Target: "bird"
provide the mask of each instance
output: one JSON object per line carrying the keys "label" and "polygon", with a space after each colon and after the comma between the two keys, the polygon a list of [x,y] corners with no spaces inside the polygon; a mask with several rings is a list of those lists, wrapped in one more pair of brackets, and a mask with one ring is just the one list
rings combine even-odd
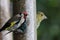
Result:
{"label": "bird", "polygon": [[20,27],[23,22],[24,24],[25,18],[26,20],[27,12],[25,11],[22,12],[17,14],[9,19],[3,26],[0,30],[0,32],[5,31],[3,30],[8,30],[10,32],[6,33],[7,34],[14,31]]}
{"label": "bird", "polygon": [[44,19],[47,19],[47,17],[43,12],[39,11],[38,11],[36,15],[36,23],[37,25],[36,29],[38,29],[41,23]]}

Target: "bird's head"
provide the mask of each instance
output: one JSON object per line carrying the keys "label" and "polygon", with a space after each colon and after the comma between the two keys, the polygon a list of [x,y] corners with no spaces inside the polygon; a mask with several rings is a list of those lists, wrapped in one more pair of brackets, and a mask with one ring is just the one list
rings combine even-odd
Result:
{"label": "bird's head", "polygon": [[37,21],[41,21],[40,22],[45,19],[47,19],[47,18],[43,12],[38,12],[37,15]]}
{"label": "bird's head", "polygon": [[28,14],[25,10],[24,12],[21,13],[24,15],[24,18],[25,20]]}

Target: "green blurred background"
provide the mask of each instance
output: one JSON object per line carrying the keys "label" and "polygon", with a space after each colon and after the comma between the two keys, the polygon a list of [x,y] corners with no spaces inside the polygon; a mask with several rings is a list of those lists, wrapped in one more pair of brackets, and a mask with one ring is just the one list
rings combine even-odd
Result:
{"label": "green blurred background", "polygon": [[45,15],[49,18],[47,20],[43,20],[40,26],[37,31],[38,31],[37,36],[38,40],[60,40],[60,0],[36,0],[37,4],[37,11],[41,11],[45,13]]}

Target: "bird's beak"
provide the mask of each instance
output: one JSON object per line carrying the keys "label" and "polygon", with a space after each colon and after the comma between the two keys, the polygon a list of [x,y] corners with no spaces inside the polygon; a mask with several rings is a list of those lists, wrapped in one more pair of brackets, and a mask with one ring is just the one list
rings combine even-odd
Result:
{"label": "bird's beak", "polygon": [[48,19],[46,16],[43,18]]}

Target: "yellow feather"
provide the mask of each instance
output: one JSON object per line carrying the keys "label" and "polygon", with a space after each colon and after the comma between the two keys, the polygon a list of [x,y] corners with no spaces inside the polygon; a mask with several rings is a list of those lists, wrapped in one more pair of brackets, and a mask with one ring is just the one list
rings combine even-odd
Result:
{"label": "yellow feather", "polygon": [[12,22],[10,26],[4,30],[10,30],[11,26],[12,28],[16,22]]}

